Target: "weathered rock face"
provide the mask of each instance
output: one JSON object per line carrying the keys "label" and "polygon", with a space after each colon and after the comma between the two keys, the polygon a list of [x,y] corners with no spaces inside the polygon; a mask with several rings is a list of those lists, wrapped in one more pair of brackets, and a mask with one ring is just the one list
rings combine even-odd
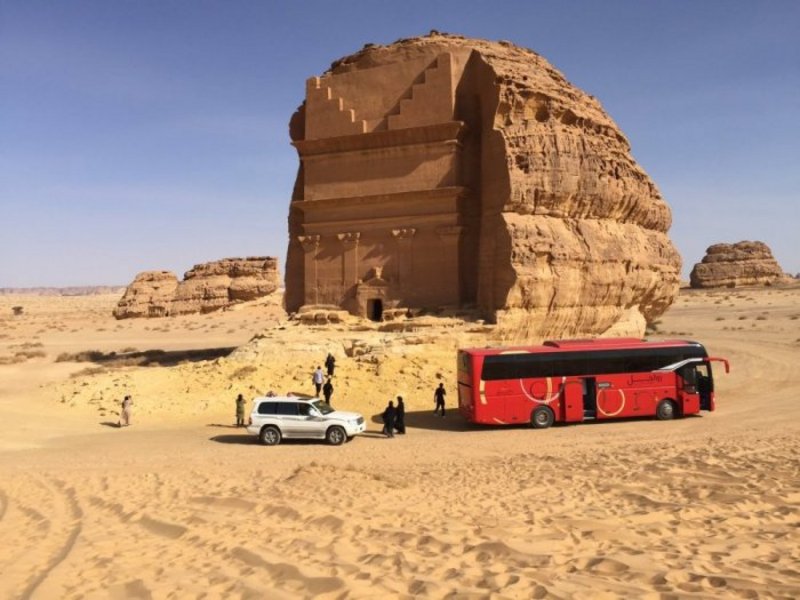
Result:
{"label": "weathered rock face", "polygon": [[194,266],[191,270],[185,273],[184,280],[179,283],[173,273],[164,271],[141,272],[127,289],[114,312],[115,318],[153,317],[210,312],[240,302],[252,300],[269,295],[279,288],[279,277],[276,257],[249,257],[245,258],[230,258]]}
{"label": "weathered rock face", "polygon": [[771,250],[765,243],[758,241],[743,241],[733,244],[716,244],[709,247],[701,262],[695,265],[690,275],[690,284],[692,288],[730,287],[760,285],[771,285],[788,279],[773,256]]}
{"label": "weathered rock face", "polygon": [[645,322],[663,313],[678,293],[681,259],[667,235],[672,215],[652,181],[632,158],[627,140],[596,99],[574,87],[540,55],[513,45],[433,33],[428,37],[403,40],[387,46],[368,46],[356,54],[335,62],[329,72],[308,81],[305,102],[291,119],[290,132],[301,163],[290,210],[285,302],[290,312],[310,304],[336,304],[362,316],[380,318],[383,309],[397,307],[475,306],[489,318],[531,337],[615,333],[643,334]]}
{"label": "weathered rock face", "polygon": [[145,271],[137,275],[134,280],[127,288],[122,298],[112,313],[117,319],[167,316],[170,312],[172,301],[178,286],[178,280],[174,273],[167,271]]}

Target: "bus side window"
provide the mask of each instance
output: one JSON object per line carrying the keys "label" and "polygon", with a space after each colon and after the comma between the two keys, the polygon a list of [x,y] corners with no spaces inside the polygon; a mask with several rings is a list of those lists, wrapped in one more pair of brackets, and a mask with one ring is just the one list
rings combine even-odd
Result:
{"label": "bus side window", "polygon": [[695,365],[690,364],[685,366],[680,369],[679,374],[684,381],[686,386],[697,386],[697,379],[696,377],[697,373],[695,369]]}

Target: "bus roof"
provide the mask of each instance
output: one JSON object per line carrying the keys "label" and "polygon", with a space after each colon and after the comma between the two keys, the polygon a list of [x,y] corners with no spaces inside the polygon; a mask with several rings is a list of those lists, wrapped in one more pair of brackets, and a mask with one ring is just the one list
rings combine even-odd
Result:
{"label": "bus roof", "polygon": [[699,342],[688,340],[652,340],[636,338],[600,338],[594,339],[548,340],[537,346],[490,347],[478,348],[465,348],[459,350],[472,355],[481,356],[503,354],[526,353],[586,351],[619,349],[629,349],[676,348],[689,346],[702,347]]}

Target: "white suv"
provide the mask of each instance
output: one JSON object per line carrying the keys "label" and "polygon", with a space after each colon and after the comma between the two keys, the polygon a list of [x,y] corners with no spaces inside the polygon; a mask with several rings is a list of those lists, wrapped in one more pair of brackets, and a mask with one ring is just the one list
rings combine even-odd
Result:
{"label": "white suv", "polygon": [[267,396],[254,398],[247,432],[259,436],[260,442],[266,445],[278,445],[282,438],[292,439],[299,438],[324,439],[333,445],[340,445],[366,429],[364,417],[360,413],[339,411],[334,409],[318,398],[284,397],[271,397]]}

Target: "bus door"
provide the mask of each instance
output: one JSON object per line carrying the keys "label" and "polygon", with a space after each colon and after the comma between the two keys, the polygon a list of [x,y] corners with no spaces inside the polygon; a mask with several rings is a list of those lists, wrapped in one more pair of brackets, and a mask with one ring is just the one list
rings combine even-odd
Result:
{"label": "bus door", "polygon": [[587,415],[587,406],[595,407],[595,394],[594,396],[595,383],[594,378],[587,378],[578,377],[567,379],[563,386],[563,400],[564,422],[580,422],[587,418],[594,418],[595,412],[594,408],[591,409],[591,416]]}
{"label": "bus door", "polygon": [[701,410],[715,411],[714,385],[713,376],[710,362],[721,362],[724,367],[726,373],[730,373],[730,367],[729,363],[726,359],[717,357],[708,357],[702,363],[697,365],[697,387],[700,398],[700,406]]}
{"label": "bus door", "polygon": [[696,373],[696,388],[699,395],[699,402],[700,410],[704,410],[709,411],[713,410],[713,380],[711,371],[711,367],[709,363],[701,363],[696,365],[695,369]]}
{"label": "bus door", "polygon": [[583,419],[595,419],[597,415],[597,383],[595,377],[582,378],[583,386]]}
{"label": "bus door", "polygon": [[681,390],[682,412],[686,414],[694,414],[701,410],[712,410],[713,388],[709,364],[701,362],[692,362],[680,368],[677,373]]}

